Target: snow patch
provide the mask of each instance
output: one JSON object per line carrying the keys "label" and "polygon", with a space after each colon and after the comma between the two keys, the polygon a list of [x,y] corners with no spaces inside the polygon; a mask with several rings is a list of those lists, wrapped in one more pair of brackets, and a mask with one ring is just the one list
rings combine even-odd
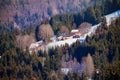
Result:
{"label": "snow patch", "polygon": [[120,17],[120,10],[117,11],[112,13],[105,16],[107,24],[107,26],[109,26],[113,20],[114,20],[119,17]]}
{"label": "snow patch", "polygon": [[68,38],[70,39],[59,41],[49,43],[46,47],[47,49],[52,48],[63,46],[66,44],[70,45],[69,46],[77,41],[77,39],[80,39],[78,38],[73,39],[75,38]]}

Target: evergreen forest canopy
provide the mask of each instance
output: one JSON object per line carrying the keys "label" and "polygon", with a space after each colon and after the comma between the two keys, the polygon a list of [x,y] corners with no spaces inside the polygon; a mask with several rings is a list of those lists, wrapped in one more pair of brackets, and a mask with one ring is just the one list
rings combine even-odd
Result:
{"label": "evergreen forest canopy", "polygon": [[68,45],[63,46],[65,47],[58,47],[55,49],[50,49],[48,53],[39,51],[37,54],[30,55],[27,47],[25,51],[24,51],[18,47],[16,47],[16,39],[15,37],[17,34],[15,30],[11,30],[6,28],[7,27],[1,27],[0,36],[1,36],[0,39],[1,44],[0,45],[0,56],[1,54],[0,63],[0,78],[1,80],[16,79],[27,79],[54,80],[60,79],[63,80],[72,80],[70,79],[77,80],[86,80],[87,76],[87,73],[83,73],[82,77],[81,75],[80,77],[79,73],[75,72],[73,74],[69,73],[70,74],[66,75],[61,74],[60,70],[61,66],[61,60],[63,56],[67,56],[65,58],[65,60],[69,60],[69,59],[72,55],[72,59],[75,57],[79,63],[80,61],[81,63],[82,58],[86,56],[89,52],[92,56],[92,57],[94,64],[95,69],[99,69],[100,70],[100,74],[98,74],[94,73],[93,78],[93,79],[98,80],[102,80],[100,79],[107,80],[115,80],[120,78],[120,54],[120,40],[119,36],[120,32],[120,18],[118,19],[108,27],[107,27],[105,22],[97,29],[96,34],[92,37],[88,37],[85,42],[86,43],[81,43],[77,42],[75,43],[70,47],[68,47]]}

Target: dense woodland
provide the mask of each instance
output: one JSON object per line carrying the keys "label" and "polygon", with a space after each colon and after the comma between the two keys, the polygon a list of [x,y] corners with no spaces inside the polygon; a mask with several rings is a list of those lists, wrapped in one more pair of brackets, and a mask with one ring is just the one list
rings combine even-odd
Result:
{"label": "dense woodland", "polygon": [[[98,28],[93,36],[94,37],[87,37],[85,42],[83,43],[79,43],[79,41],[78,41],[69,47],[66,43],[66,45],[62,47],[58,47],[54,49],[51,49],[47,52],[38,51],[38,52],[31,55],[30,55],[29,51],[28,46],[25,46],[22,42],[18,44],[17,36],[22,36],[26,35],[33,39],[33,41],[37,41],[37,29],[39,28],[38,26],[36,30],[32,27],[30,27],[25,30],[19,30],[13,27],[13,24],[8,25],[1,22],[0,23],[0,80],[52,80],[87,80],[87,78],[90,74],[87,72],[80,73],[83,75],[81,75],[76,71],[72,73],[68,73],[67,75],[62,74],[60,70],[61,68],[61,60],[63,60],[67,62],[70,60],[72,60],[76,59],[78,63],[82,63],[84,59],[85,58],[88,62],[89,66],[94,66],[94,75],[92,72],[92,78],[95,80],[119,80],[120,78],[120,26],[120,18],[117,19],[117,20],[112,23],[109,27],[106,25],[106,21],[105,19],[103,20],[102,18],[102,23]],[[48,20],[43,21],[44,25],[46,23],[51,25],[53,30],[55,34],[59,34],[60,27],[64,25],[65,26],[70,30],[75,27],[78,27],[81,23],[85,21],[90,23],[95,24],[101,21],[101,16],[110,13],[119,9],[120,9],[120,1],[118,0],[104,0],[105,2],[102,6],[102,7],[98,4],[95,5],[95,7],[91,6],[86,10],[78,14],[57,15],[52,17],[50,21]],[[98,75],[96,72],[97,68],[100,72]],[[88,61],[93,59],[93,64],[90,64],[92,63]],[[23,43],[28,43],[28,40],[25,40],[26,42]],[[111,7],[112,5],[112,8],[108,8]],[[24,41],[24,38],[22,38],[23,40]],[[92,14],[94,13],[95,15]],[[56,23],[57,20],[57,25]],[[23,48],[24,45],[24,50]]]}
{"label": "dense woodland", "polygon": [[93,77],[96,80],[115,80],[120,78],[120,54],[120,37],[119,39],[120,31],[120,19],[118,19],[108,27],[106,26],[105,21],[102,24],[97,30],[95,35],[92,37],[87,37],[85,43],[80,44],[82,43],[77,42],[70,47],[69,48],[67,44],[63,47],[59,47],[55,49],[50,49],[48,53],[46,52],[39,51],[37,54],[30,55],[27,47],[25,51],[24,51],[18,47],[16,47],[16,34],[15,30],[8,29],[4,27],[1,27],[0,36],[0,56],[1,54],[0,63],[0,76],[1,80],[5,80],[12,79],[10,80],[17,79],[22,79],[26,80],[26,79],[52,80],[60,79],[61,80],[85,80],[87,74],[84,74],[83,72],[83,76],[81,76],[76,72],[75,72],[72,74],[65,75],[61,74],[60,70],[61,66],[61,60],[63,55],[66,55],[65,60],[68,60],[71,54],[73,59],[75,57],[79,63],[80,61],[81,63],[82,58],[86,56],[89,52],[92,56],[92,58],[94,62],[94,65],[95,69],[99,69],[100,70],[100,74],[94,74]]}

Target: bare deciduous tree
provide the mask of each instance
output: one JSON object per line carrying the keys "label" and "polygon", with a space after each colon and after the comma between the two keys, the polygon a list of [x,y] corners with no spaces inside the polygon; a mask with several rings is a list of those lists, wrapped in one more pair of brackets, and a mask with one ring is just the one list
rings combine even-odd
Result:
{"label": "bare deciduous tree", "polygon": [[80,24],[79,28],[82,28],[80,29],[84,28],[88,28],[92,26],[91,24],[87,22],[82,22],[84,23]]}
{"label": "bare deciduous tree", "polygon": [[35,42],[36,41],[33,35],[31,34],[29,35],[20,35],[16,36],[17,41],[16,42],[16,46],[23,49],[30,46],[30,44]]}
{"label": "bare deciduous tree", "polygon": [[45,41],[45,42],[49,41],[51,36],[52,38],[54,35],[54,33],[50,25],[48,24],[44,24],[40,26],[39,29],[39,35],[40,39],[46,40]]}
{"label": "bare deciduous tree", "polygon": [[69,35],[69,29],[65,26],[61,26],[59,33],[60,34],[66,33],[64,34]]}
{"label": "bare deciduous tree", "polygon": [[94,72],[94,65],[93,60],[90,54],[89,53],[85,59],[84,57],[82,63],[84,66],[83,70],[84,74],[86,74],[87,77],[91,78]]}
{"label": "bare deciduous tree", "polygon": [[94,72],[94,65],[93,60],[90,54],[88,54],[86,60],[87,65],[88,69],[88,74],[91,78]]}

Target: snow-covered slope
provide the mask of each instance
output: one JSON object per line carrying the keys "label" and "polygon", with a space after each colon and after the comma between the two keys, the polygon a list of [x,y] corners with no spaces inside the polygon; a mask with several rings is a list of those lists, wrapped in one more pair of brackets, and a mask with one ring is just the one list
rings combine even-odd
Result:
{"label": "snow-covered slope", "polygon": [[97,28],[97,27],[101,25],[101,23],[98,24],[93,26],[92,26],[88,33],[87,34],[88,36],[92,36],[95,32]]}
{"label": "snow-covered slope", "polygon": [[114,20],[119,17],[120,17],[120,10],[117,11],[107,15],[105,15],[106,20],[107,24],[107,26],[109,26],[113,20]]}

